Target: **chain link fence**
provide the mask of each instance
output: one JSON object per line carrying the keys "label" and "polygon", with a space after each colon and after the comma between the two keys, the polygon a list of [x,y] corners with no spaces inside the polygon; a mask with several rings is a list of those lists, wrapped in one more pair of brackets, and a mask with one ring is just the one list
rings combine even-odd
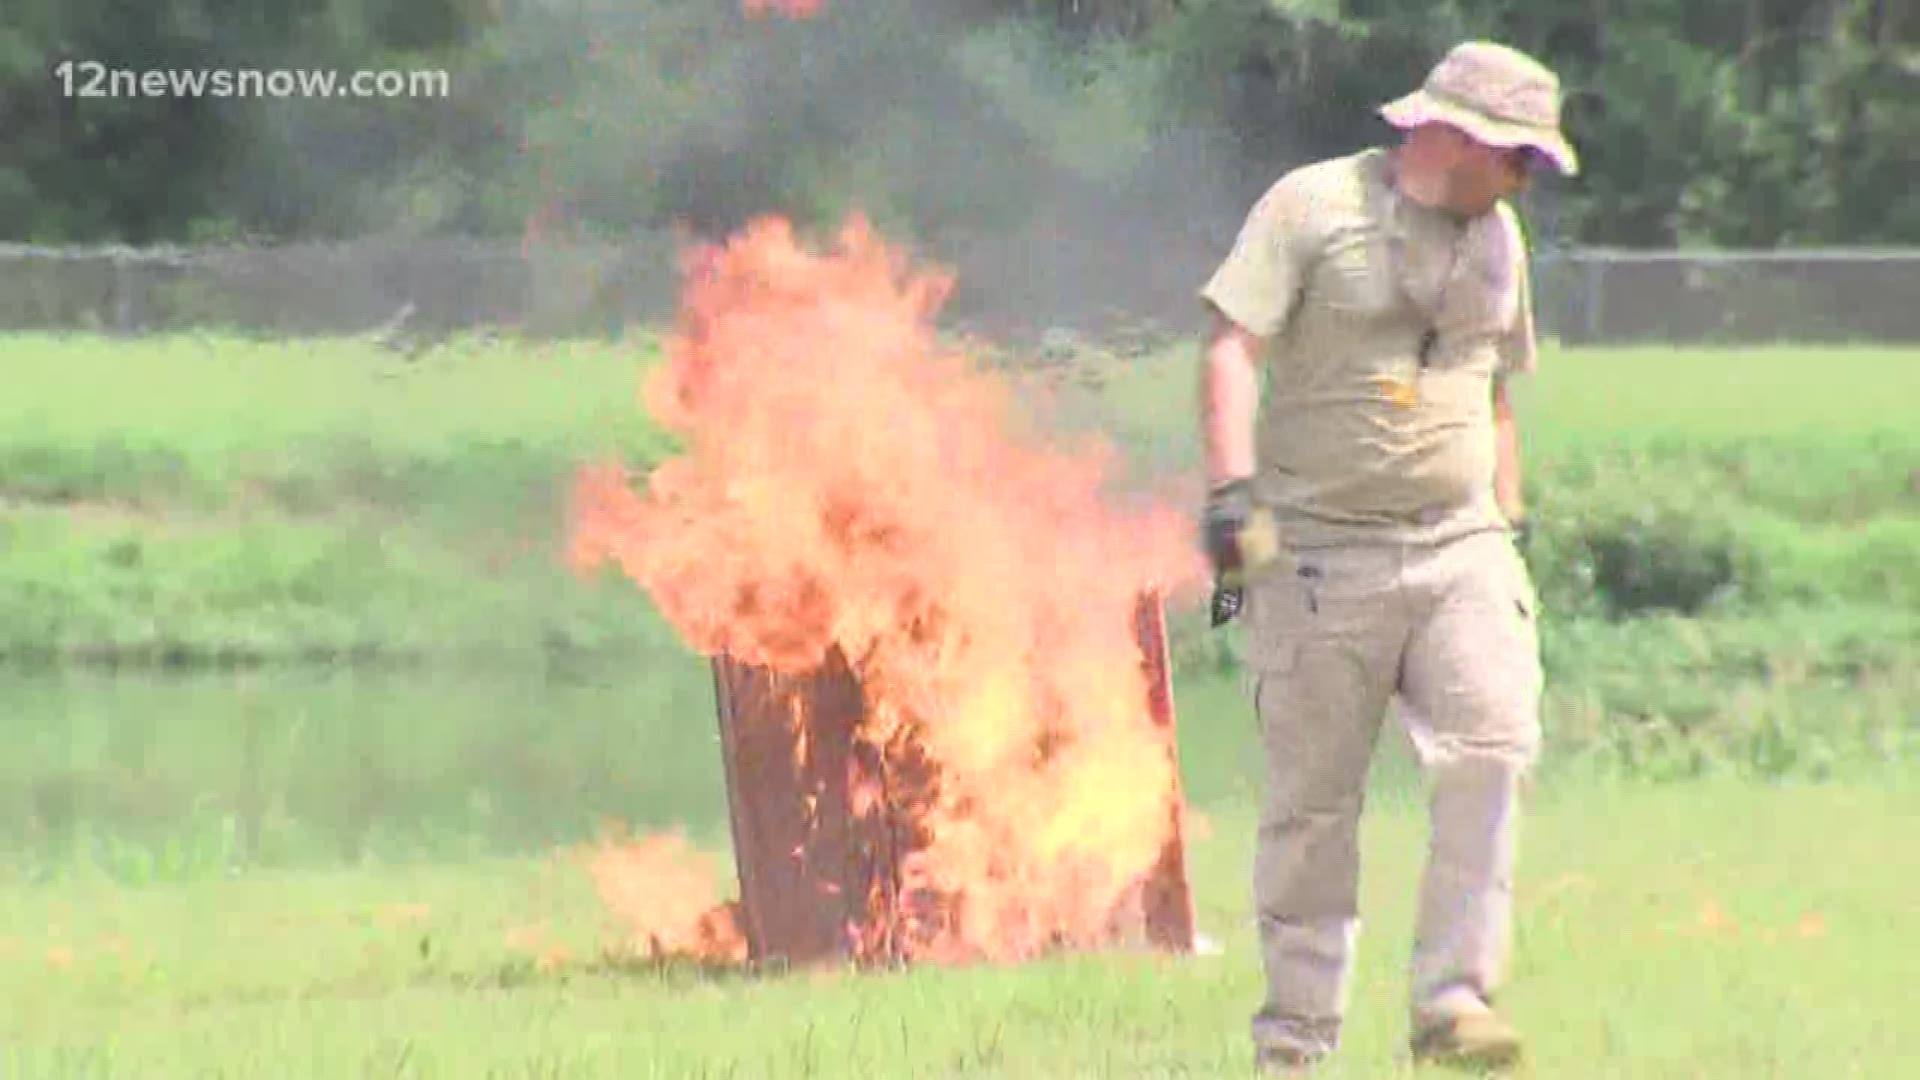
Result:
{"label": "chain link fence", "polygon": [[0,245],[0,331],[89,331],[126,334],[203,330],[281,336],[354,334],[378,331],[431,334],[485,327],[510,328],[537,335],[569,336],[670,314],[676,283],[675,245],[665,234],[616,243],[526,246],[509,242],[453,239],[373,240],[264,246],[63,247]]}
{"label": "chain link fence", "polygon": [[[284,336],[382,332],[425,339],[469,329],[499,328],[540,337],[604,334],[670,317],[678,290],[678,243],[665,232],[594,244],[534,245],[482,240],[375,240],[262,247],[57,247],[0,244],[0,331],[90,331],[129,334],[200,330]],[[1578,345],[1829,343],[1902,344],[1920,341],[1920,250],[1631,251],[1603,249],[1547,249],[1536,257],[1539,319],[1543,335]],[[1207,249],[1193,245],[1151,266],[1117,265],[1093,255],[1023,274],[1021,248],[987,244],[953,261],[960,284],[950,312],[967,329],[1015,338],[1056,327],[1096,336],[1123,323],[1188,331],[1198,323],[1192,288],[1209,270]]]}
{"label": "chain link fence", "polygon": [[1540,320],[1546,332],[1570,344],[1614,345],[1807,343],[1812,344],[1906,344],[1920,341],[1920,250],[1820,249],[1748,251],[1642,251],[1588,249],[1544,252],[1539,259]]}

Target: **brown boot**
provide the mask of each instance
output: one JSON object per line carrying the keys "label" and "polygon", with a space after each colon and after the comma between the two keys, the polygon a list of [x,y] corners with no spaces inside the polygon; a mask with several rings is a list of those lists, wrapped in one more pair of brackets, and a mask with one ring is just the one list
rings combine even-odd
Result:
{"label": "brown boot", "polygon": [[1411,1054],[1417,1063],[1441,1065],[1479,1071],[1503,1071],[1516,1065],[1522,1056],[1523,1040],[1513,1027],[1491,1010],[1474,1010],[1433,1018],[1419,1024],[1411,1040]]}

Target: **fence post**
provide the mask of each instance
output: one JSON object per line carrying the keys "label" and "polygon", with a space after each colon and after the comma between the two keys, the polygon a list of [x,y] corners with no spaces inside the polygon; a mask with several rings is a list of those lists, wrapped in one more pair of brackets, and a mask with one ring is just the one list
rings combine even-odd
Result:
{"label": "fence post", "polygon": [[1604,260],[1593,254],[1580,257],[1585,268],[1584,279],[1584,310],[1586,326],[1584,332],[1586,343],[1600,342],[1603,328],[1603,314],[1604,294],[1602,279],[1605,267]]}

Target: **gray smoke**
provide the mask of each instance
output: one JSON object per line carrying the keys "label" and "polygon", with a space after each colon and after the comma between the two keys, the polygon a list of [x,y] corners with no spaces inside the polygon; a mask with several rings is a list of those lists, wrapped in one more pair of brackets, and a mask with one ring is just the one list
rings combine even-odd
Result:
{"label": "gray smoke", "polygon": [[[1163,106],[1168,78],[1142,50],[1069,48],[1032,23],[955,16],[963,0],[828,0],[815,20],[747,19],[733,0],[505,0],[502,17],[465,51],[452,100],[366,103],[286,101],[255,107],[255,150],[223,198],[267,234],[341,236],[375,234],[412,243],[452,235],[514,236],[524,217],[552,204],[568,222],[600,235],[658,241],[668,231],[718,239],[763,213],[830,227],[857,210],[924,261],[952,268],[958,281],[945,315],[954,327],[1023,345],[1057,329],[1096,337],[1148,324],[1185,334],[1199,324],[1194,292],[1230,243],[1250,203],[1269,181],[1276,132],[1263,124],[1258,147],[1245,146],[1221,125],[1177,121]],[[627,271],[607,288],[649,293],[641,308],[670,311],[671,268]]]}
{"label": "gray smoke", "polygon": [[1266,183],[1224,131],[1160,122],[1145,104],[1130,108],[1121,94],[1154,94],[1146,59],[1116,58],[1098,75],[1062,73],[1044,37],[1020,25],[963,25],[930,0],[872,6],[827,0],[827,13],[811,21],[740,22],[734,39],[698,75],[697,105],[647,161],[660,214],[704,236],[721,236],[761,213],[816,218],[860,209],[923,258],[953,268],[959,280],[947,314],[955,324],[1003,338],[1029,340],[1051,328],[1096,335],[1143,321],[1187,329],[1198,316],[1193,293],[1230,242],[1249,204]]}

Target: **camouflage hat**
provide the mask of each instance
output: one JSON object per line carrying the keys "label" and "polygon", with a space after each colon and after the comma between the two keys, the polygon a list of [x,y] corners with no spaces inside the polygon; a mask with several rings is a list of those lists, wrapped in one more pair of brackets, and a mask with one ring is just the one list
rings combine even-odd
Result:
{"label": "camouflage hat", "polygon": [[1502,45],[1475,41],[1456,46],[1433,69],[1422,88],[1380,108],[1381,115],[1397,127],[1405,129],[1436,122],[1454,125],[1486,145],[1505,147],[1530,146],[1549,158],[1564,176],[1576,175],[1579,168],[1578,155],[1560,130],[1561,90],[1557,75],[1524,53]]}

